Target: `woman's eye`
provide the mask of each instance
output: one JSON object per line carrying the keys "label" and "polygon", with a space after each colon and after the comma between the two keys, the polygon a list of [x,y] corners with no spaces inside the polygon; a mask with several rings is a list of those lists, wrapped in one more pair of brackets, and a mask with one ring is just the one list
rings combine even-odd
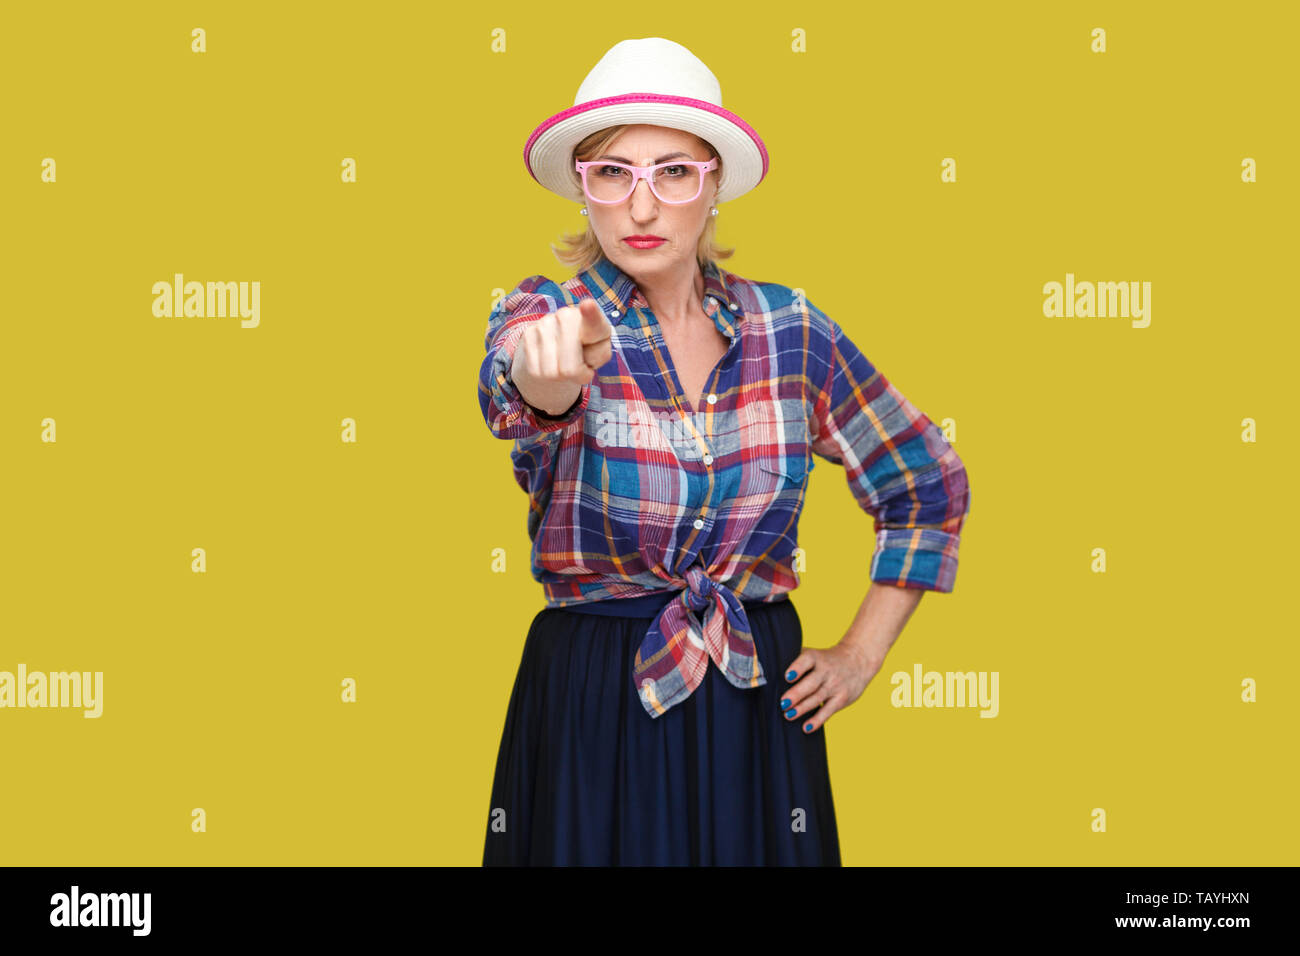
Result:
{"label": "woman's eye", "polygon": [[603,166],[597,168],[597,174],[602,177],[615,178],[626,171],[620,167],[612,166]]}
{"label": "woman's eye", "polygon": [[663,172],[673,178],[679,177],[683,175],[685,170],[685,167],[681,165],[673,165],[671,166],[664,167]]}

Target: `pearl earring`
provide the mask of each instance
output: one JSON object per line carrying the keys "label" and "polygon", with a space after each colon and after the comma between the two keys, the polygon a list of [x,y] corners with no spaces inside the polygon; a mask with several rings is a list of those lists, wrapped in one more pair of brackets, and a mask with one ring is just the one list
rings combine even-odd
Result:
{"label": "pearl earring", "polygon": [[580,214],[584,216],[589,216],[588,210],[586,206],[585,206],[580,209]]}
{"label": "pearl earring", "polygon": [[713,217],[718,215],[718,210],[716,207],[712,207],[710,213]]}

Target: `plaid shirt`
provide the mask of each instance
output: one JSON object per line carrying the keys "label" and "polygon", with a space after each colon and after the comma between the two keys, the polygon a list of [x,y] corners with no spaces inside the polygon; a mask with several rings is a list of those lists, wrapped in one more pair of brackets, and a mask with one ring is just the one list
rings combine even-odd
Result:
{"label": "plaid shirt", "polygon": [[[876,583],[948,592],[954,587],[960,531],[970,503],[965,467],[936,427],[872,366],[836,322],[785,286],[740,278],[710,262],[705,268],[704,310],[730,345],[708,377],[699,410],[685,397],[657,321],[632,279],[603,256],[593,267],[560,284],[539,275],[524,280],[490,312],[477,391],[485,420],[494,436],[511,440],[515,479],[529,496],[528,532],[532,541],[531,568],[550,607],[662,593],[667,604],[653,620],[634,661],[632,683],[651,718],[687,698],[704,678],[711,659],[735,687],[765,685],[742,601],[771,600],[796,588],[797,524],[816,456],[841,466],[858,505],[874,518],[875,544],[868,576]],[[568,412],[550,419],[525,403],[508,376],[518,336],[526,324],[585,297],[594,298],[613,324],[612,355]]]}

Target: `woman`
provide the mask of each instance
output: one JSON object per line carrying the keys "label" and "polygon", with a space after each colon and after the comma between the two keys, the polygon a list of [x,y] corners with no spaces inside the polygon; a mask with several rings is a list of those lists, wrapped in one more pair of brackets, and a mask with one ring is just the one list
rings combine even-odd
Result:
{"label": "woman", "polygon": [[[524,159],[537,182],[585,205],[591,229],[558,255],[578,272],[563,284],[532,275],[501,300],[490,316],[479,386],[481,408],[492,434],[513,440],[515,476],[528,495],[533,576],[542,584],[548,605],[533,619],[506,716],[492,791],[484,864],[709,865],[840,864],[823,723],[861,695],[925,590],[952,591],[969,490],[963,465],[935,427],[871,366],[836,323],[786,286],[747,280],[719,268],[713,229],[719,204],[753,189],[767,172],[767,152],[755,131],[722,106],[718,80],[688,49],[661,38],[622,41],[606,53],[580,87],[576,104],[543,122],[528,139]],[[843,466],[855,499],[876,521],[869,590],[843,640],[830,648],[803,648],[800,620],[788,595],[798,584],[797,522],[815,455]]]}

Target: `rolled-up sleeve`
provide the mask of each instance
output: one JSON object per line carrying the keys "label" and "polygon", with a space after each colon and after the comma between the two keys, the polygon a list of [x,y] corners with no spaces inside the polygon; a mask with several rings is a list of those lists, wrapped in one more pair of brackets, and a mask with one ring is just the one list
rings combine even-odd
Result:
{"label": "rolled-up sleeve", "polygon": [[876,540],[869,573],[871,581],[950,593],[954,588],[961,528],[969,511],[970,494],[965,466],[934,423],[917,409],[867,360],[836,322],[808,304],[816,325],[829,342],[816,350],[820,358],[809,365],[815,397],[810,427],[812,452],[843,467],[851,490],[859,506],[874,518]]}
{"label": "rolled-up sleeve", "polygon": [[590,385],[583,385],[578,399],[563,415],[553,418],[540,413],[525,402],[509,376],[519,338],[527,326],[562,307],[566,300],[558,284],[542,276],[533,276],[523,281],[491,310],[485,337],[486,355],[480,367],[478,389],[480,404],[487,426],[494,436],[505,439],[527,439],[542,433],[558,431],[583,418],[590,396]]}

